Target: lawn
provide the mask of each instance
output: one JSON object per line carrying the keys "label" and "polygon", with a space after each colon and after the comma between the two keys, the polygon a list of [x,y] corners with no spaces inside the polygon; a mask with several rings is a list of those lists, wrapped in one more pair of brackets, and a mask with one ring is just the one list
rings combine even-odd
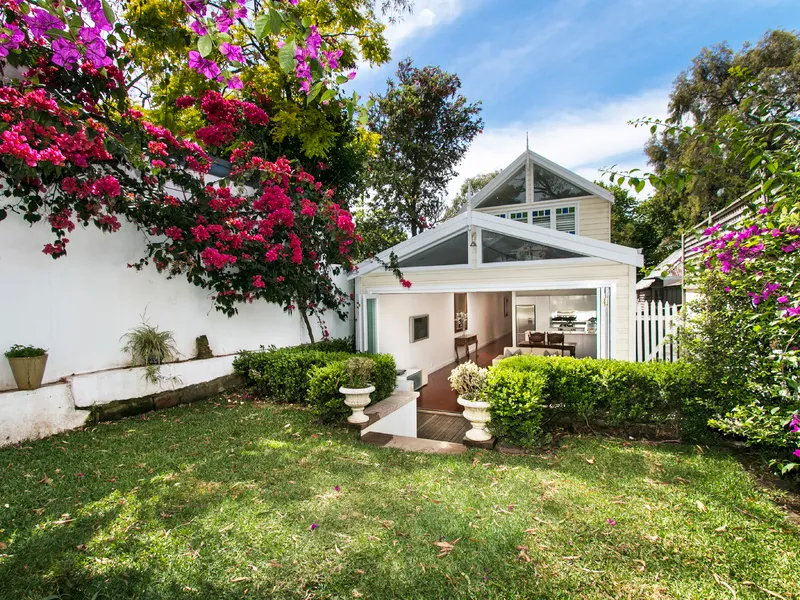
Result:
{"label": "lawn", "polygon": [[398,598],[800,598],[800,532],[735,459],[723,452],[691,446],[639,444],[604,438],[564,438],[559,448],[525,457],[475,450],[459,456],[420,455],[365,446],[345,431],[318,426],[307,411],[294,407],[219,399],[99,426],[0,451],[0,598]]}

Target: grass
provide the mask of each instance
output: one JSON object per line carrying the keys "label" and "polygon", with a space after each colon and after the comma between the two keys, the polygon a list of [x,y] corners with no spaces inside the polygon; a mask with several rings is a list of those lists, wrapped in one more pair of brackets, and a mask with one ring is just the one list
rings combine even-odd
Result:
{"label": "grass", "polygon": [[722,452],[690,446],[636,444],[605,438],[565,438],[560,449],[522,458],[480,450],[453,457],[413,454],[365,446],[343,431],[317,426],[307,411],[295,407],[217,399],[0,450],[0,598],[426,598],[737,598],[800,598],[800,532],[734,458]]}

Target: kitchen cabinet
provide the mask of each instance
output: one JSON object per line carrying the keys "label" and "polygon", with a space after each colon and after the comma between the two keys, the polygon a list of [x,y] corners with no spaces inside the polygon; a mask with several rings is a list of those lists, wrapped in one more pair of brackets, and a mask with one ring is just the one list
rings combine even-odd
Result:
{"label": "kitchen cabinet", "polygon": [[597,334],[571,332],[565,332],[565,343],[574,343],[576,346],[576,358],[583,358],[587,357],[596,358],[597,354]]}

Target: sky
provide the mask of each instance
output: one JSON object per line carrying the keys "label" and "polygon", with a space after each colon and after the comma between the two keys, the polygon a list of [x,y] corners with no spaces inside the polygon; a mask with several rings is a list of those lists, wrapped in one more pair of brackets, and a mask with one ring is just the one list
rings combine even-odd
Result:
{"label": "sky", "polygon": [[666,116],[672,82],[702,49],[724,41],[738,51],[747,40],[755,44],[769,29],[800,30],[800,0],[415,0],[413,14],[387,27],[386,34],[392,49],[392,62],[379,68],[361,68],[352,86],[363,96],[384,91],[398,61],[409,56],[417,66],[436,65],[461,77],[462,93],[471,101],[480,101],[485,127],[458,168],[458,176],[451,182],[448,197],[454,196],[465,177],[505,167],[524,151],[527,131],[532,150],[591,180],[600,179],[602,168],[647,168],[642,149],[650,131],[627,124],[631,119]]}

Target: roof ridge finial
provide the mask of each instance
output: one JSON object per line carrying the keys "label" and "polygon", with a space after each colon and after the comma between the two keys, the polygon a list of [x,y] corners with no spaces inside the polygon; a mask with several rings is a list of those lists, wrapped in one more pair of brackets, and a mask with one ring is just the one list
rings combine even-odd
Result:
{"label": "roof ridge finial", "polygon": [[530,150],[529,145],[529,134],[526,130],[526,151],[528,151]]}

